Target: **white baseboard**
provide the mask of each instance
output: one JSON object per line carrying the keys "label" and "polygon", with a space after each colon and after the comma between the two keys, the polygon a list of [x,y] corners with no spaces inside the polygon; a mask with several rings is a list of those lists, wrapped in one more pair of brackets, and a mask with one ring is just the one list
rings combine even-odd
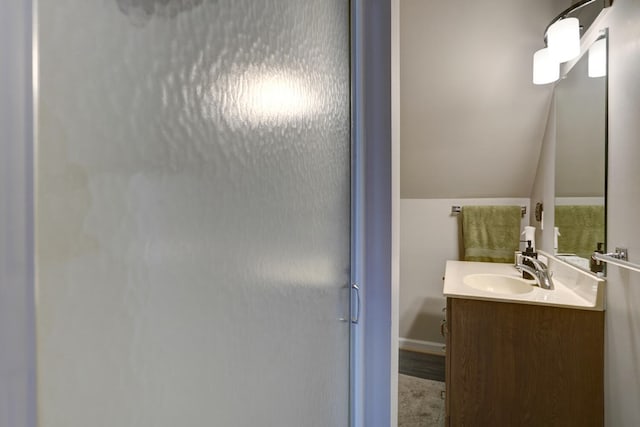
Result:
{"label": "white baseboard", "polygon": [[409,339],[400,337],[399,340],[399,348],[403,350],[407,350],[433,354],[438,355],[444,355],[445,353],[444,349],[445,345],[444,343]]}

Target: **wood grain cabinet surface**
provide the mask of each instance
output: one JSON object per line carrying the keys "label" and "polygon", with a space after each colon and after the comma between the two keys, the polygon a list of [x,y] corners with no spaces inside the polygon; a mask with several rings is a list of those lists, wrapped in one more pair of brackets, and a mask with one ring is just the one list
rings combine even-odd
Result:
{"label": "wood grain cabinet surface", "polygon": [[457,427],[468,426],[524,426],[539,427],[546,426],[579,427],[604,426],[604,312],[553,307],[455,298],[447,298],[446,402],[447,426]]}

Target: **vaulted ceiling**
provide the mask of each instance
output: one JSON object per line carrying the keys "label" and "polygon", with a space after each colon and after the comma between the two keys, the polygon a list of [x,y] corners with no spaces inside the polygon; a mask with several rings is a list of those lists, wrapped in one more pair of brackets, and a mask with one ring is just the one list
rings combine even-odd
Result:
{"label": "vaulted ceiling", "polygon": [[537,86],[532,84],[532,54],[544,46],[543,33],[550,20],[572,3],[568,0],[445,0],[400,0],[401,172],[401,198],[529,197],[534,180],[552,93],[552,85]]}

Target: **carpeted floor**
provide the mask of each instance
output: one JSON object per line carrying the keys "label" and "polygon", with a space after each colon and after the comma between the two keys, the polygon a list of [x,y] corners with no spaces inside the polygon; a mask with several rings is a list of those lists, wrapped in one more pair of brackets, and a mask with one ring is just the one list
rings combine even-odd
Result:
{"label": "carpeted floor", "polygon": [[442,391],[446,388],[443,382],[419,378],[402,374],[400,374],[398,388],[398,427],[437,427],[444,426],[445,420],[445,403],[442,397]]}

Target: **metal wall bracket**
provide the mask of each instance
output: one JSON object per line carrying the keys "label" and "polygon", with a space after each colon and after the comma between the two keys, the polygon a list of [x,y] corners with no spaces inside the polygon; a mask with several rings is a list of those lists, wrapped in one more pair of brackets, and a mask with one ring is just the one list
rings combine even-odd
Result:
{"label": "metal wall bracket", "polygon": [[[460,214],[462,212],[462,208],[461,206],[453,205],[455,206],[451,206],[451,214],[452,216]],[[527,211],[527,207],[525,206],[521,206],[521,217],[523,217],[526,215]]]}
{"label": "metal wall bracket", "polygon": [[620,260],[627,261],[628,259],[628,249],[626,248],[619,248],[617,247],[614,254],[610,254],[612,257]]}
{"label": "metal wall bracket", "polygon": [[616,248],[615,252],[604,254],[599,253],[595,252],[592,256],[594,259],[598,260],[634,271],[640,272],[640,265],[628,261],[628,252],[626,248]]}

